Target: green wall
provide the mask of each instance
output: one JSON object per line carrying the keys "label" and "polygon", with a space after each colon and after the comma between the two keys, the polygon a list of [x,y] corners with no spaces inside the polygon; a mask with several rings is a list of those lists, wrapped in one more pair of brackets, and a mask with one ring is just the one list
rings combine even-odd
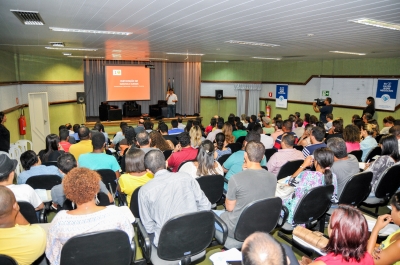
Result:
{"label": "green wall", "polygon": [[353,59],[329,60],[307,61],[277,61],[255,62],[212,63],[202,63],[202,81],[226,81],[271,82],[291,82],[304,83],[313,75],[334,75],[338,76],[345,75],[353,75],[357,76],[364,75],[400,75],[400,58],[386,58],[382,59]]}
{"label": "green wall", "polygon": [[9,82],[7,81],[13,82],[17,81],[16,68],[14,57],[14,54],[8,52],[0,51],[0,82]]}

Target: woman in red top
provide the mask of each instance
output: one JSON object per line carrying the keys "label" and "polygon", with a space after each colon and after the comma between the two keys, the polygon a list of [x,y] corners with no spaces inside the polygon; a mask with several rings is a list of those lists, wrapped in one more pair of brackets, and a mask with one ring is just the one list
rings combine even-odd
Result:
{"label": "woman in red top", "polygon": [[339,205],[339,208],[334,211],[331,217],[329,227],[328,225],[329,242],[325,249],[327,255],[318,258],[310,264],[315,265],[357,264],[358,265],[373,265],[374,263],[372,256],[367,251],[367,244],[369,235],[367,221],[360,211],[348,205]]}

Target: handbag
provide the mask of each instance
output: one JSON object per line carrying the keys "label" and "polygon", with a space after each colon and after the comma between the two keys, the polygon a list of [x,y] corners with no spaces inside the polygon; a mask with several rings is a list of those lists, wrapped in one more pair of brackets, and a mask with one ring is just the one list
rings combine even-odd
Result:
{"label": "handbag", "polygon": [[327,245],[329,240],[322,235],[324,234],[318,231],[312,231],[308,229],[301,226],[296,226],[294,230],[293,231],[293,235],[297,236],[298,237],[307,243],[321,250],[325,248]]}
{"label": "handbag", "polygon": [[289,186],[285,184],[281,183],[278,182],[276,188],[275,196],[278,197],[280,197],[282,199],[286,199],[290,197],[293,193],[294,192],[294,188],[293,186]]}

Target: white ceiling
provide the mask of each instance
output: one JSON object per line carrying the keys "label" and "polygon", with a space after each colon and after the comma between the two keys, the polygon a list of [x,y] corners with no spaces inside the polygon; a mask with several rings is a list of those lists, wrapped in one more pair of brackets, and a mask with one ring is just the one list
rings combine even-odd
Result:
{"label": "white ceiling", "polygon": [[[140,0],[0,0],[0,9],[0,50],[21,54],[28,54],[53,57],[62,57],[62,51],[46,50],[44,46],[49,46],[49,42],[63,42],[69,47],[98,48],[96,52],[71,51],[73,55],[104,56],[109,59],[142,60],[148,58],[164,58],[170,61],[240,60],[247,61],[261,61],[251,57],[283,57],[282,61],[289,60],[305,60],[351,58],[381,58],[400,57],[400,31],[385,29],[348,22],[348,20],[365,17],[400,24],[400,0],[394,0],[261,0],[150,0],[146,1]],[[9,10],[38,11],[45,22],[43,26],[24,26]],[[128,31],[134,32],[129,36],[107,35],[80,33],[52,32],[48,27],[58,27],[99,30]],[[273,48],[225,43],[229,40],[235,40],[270,43],[281,45]],[[366,56],[347,55],[330,53],[331,50],[368,53]],[[204,56],[191,56],[167,55],[168,52],[204,53]],[[315,34],[311,38],[306,34]]]}

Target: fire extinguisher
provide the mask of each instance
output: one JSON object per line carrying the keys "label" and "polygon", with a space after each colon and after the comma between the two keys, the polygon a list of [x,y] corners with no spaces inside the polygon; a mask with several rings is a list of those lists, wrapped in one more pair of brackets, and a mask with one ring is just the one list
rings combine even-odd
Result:
{"label": "fire extinguisher", "polygon": [[272,106],[268,105],[266,107],[266,116],[269,118],[271,118],[271,107]]}
{"label": "fire extinguisher", "polygon": [[20,135],[26,135],[26,120],[25,118],[23,108],[20,115],[20,118],[18,119],[19,125],[19,131]]}

